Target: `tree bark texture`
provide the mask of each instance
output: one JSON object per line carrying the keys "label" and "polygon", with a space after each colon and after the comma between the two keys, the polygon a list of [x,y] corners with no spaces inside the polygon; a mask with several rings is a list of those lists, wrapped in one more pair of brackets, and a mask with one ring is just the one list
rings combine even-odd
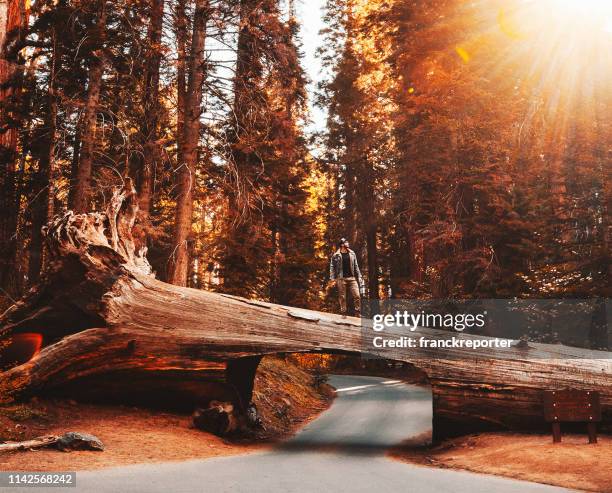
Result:
{"label": "tree bark texture", "polygon": [[153,195],[155,174],[161,154],[161,150],[158,141],[158,130],[160,106],[159,99],[159,88],[161,56],[161,47],[164,13],[164,0],[150,0],[150,18],[148,30],[148,38],[149,52],[147,56],[146,67],[144,104],[145,114],[142,129],[144,139],[142,159],[140,165],[139,182],[140,212],[141,218],[145,223],[149,217]]}
{"label": "tree bark texture", "polygon": [[9,103],[14,94],[18,94],[21,84],[20,76],[23,69],[19,62],[15,47],[19,45],[24,34],[28,19],[28,10],[25,0],[0,0],[0,190],[0,244],[0,287],[12,294],[18,293],[21,282],[13,268],[17,247],[17,213],[19,197],[18,188],[17,154],[18,146],[18,116],[10,111],[10,107],[4,108],[3,103]]}
{"label": "tree bark texture", "polygon": [[89,210],[91,199],[91,184],[96,144],[97,113],[102,85],[102,81],[105,65],[105,55],[103,51],[103,42],[105,35],[107,15],[107,9],[106,0],[101,0],[99,13],[93,35],[98,40],[100,47],[92,53],[88,77],[88,86],[85,106],[81,124],[82,131],[81,136],[79,160],[76,179],[74,183],[75,190],[73,197],[72,207],[76,213],[83,213]]}
{"label": "tree bark texture", "polygon": [[186,286],[189,272],[190,260],[188,243],[192,232],[193,206],[196,171],[199,156],[200,120],[202,109],[202,89],[206,68],[204,56],[206,36],[206,27],[209,14],[209,7],[208,0],[197,0],[193,24],[193,30],[188,68],[189,74],[186,94],[184,100],[184,113],[183,132],[178,173],[177,196],[173,249],[171,253],[168,281],[179,286]]}

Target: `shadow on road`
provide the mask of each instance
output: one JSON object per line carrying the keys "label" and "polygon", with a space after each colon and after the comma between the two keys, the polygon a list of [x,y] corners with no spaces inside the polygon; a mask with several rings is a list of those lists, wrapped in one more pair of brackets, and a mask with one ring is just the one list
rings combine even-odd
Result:
{"label": "shadow on road", "polygon": [[[323,453],[338,454],[350,456],[382,456],[399,445],[379,444],[375,444],[366,442],[336,443],[317,440],[297,440],[295,441],[287,442],[274,447],[274,452],[285,453]],[[418,450],[427,448],[431,442],[431,433],[426,433],[421,440],[417,441],[411,440],[409,444],[402,444],[402,447]]]}

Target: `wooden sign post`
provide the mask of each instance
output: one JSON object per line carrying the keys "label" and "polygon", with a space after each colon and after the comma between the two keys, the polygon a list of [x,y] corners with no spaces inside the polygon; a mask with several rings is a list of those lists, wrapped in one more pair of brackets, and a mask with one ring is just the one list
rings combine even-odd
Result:
{"label": "wooden sign post", "polygon": [[561,422],[583,422],[587,423],[589,439],[589,443],[597,443],[597,422],[601,421],[601,415],[600,396],[598,392],[592,391],[568,390],[544,391],[543,395],[544,417],[546,421],[552,423],[553,441],[555,443],[561,442]]}

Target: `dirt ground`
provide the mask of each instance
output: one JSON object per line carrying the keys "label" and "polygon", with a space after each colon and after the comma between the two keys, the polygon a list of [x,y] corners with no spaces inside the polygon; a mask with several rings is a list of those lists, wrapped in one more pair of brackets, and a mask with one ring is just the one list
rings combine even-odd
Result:
{"label": "dirt ground", "polygon": [[581,490],[612,493],[612,436],[600,436],[597,444],[588,444],[586,433],[582,435],[564,435],[562,444],[553,444],[551,435],[539,435],[508,433],[487,433],[449,440],[433,448],[414,447],[414,443],[409,443],[392,451],[390,455],[397,459],[428,466],[467,470],[548,484]]}
{"label": "dirt ground", "polygon": [[315,417],[329,406],[333,396],[333,390],[325,384],[315,385],[312,375],[278,358],[265,358],[262,362],[256,378],[254,398],[265,426],[255,437],[226,440],[193,428],[191,424],[191,416],[124,406],[104,406],[80,403],[69,400],[33,400],[27,403],[0,408],[0,441],[20,441],[38,436],[76,431],[94,434],[104,443],[106,450],[102,452],[84,451],[62,452],[52,449],[6,453],[0,454],[0,470],[36,471],[88,470],[122,465],[174,461],[249,453],[268,447],[276,440],[294,432],[301,424]]}

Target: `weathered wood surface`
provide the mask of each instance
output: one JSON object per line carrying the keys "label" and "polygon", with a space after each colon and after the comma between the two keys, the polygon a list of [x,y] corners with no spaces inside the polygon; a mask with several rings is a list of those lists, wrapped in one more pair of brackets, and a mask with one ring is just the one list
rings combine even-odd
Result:
{"label": "weathered wood surface", "polygon": [[[48,228],[47,237],[54,259],[43,282],[0,318],[0,340],[9,340],[14,333],[43,333],[43,349],[33,360],[0,374],[0,401],[9,401],[23,393],[93,375],[124,371],[141,374],[160,372],[224,372],[227,361],[266,354],[321,351],[358,353],[364,350],[364,332],[359,320],[170,285],[156,280],[150,273],[144,249],[139,249],[131,231],[134,208],[127,208],[118,201],[108,213],[81,215],[67,214],[55,220]],[[434,395],[434,430],[440,436],[487,428],[531,428],[544,426],[541,401],[541,390],[569,388],[600,391],[604,423],[612,423],[612,362],[610,354],[558,345],[529,343],[529,348],[514,347],[494,350],[414,349],[387,349],[384,357],[415,364],[429,375]],[[420,329],[417,335],[429,338],[448,337],[449,333],[433,329]],[[133,194],[123,190],[123,200],[130,200]],[[459,337],[476,339],[482,337],[455,334]]]}
{"label": "weathered wood surface", "polygon": [[0,443],[0,452],[9,452],[31,450],[42,448],[54,445],[57,443],[60,437],[59,435],[51,435],[47,436],[42,436],[29,440],[18,442],[12,442]]}
{"label": "weathered wood surface", "polygon": [[0,443],[0,452],[7,452],[31,450],[53,446],[63,451],[80,450],[95,450],[100,451],[104,450],[104,446],[98,438],[91,434],[76,432],[68,432],[61,435],[49,435],[37,437],[29,440],[18,442],[10,442]]}

